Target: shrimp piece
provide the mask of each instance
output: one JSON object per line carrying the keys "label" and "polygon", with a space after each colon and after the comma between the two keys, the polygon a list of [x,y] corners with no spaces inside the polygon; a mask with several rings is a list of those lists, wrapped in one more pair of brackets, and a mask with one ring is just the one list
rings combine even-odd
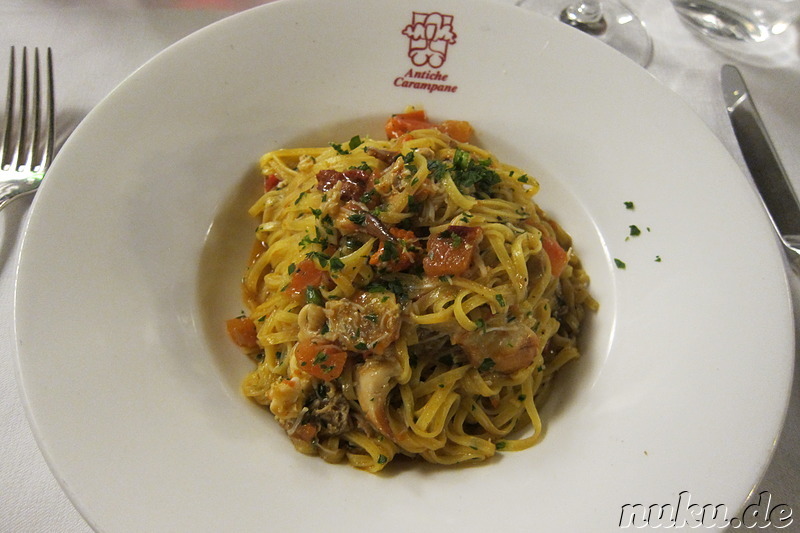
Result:
{"label": "shrimp piece", "polygon": [[394,379],[400,375],[402,369],[395,359],[378,358],[372,357],[358,367],[355,372],[356,378],[357,399],[368,421],[381,433],[390,438],[395,437],[389,422],[387,411],[388,396],[395,384]]}
{"label": "shrimp piece", "polygon": [[540,343],[537,335],[528,328],[520,324],[512,323],[503,326],[493,327],[483,330],[477,329],[471,332],[462,330],[450,337],[453,343],[461,346],[473,366],[481,370],[490,370],[506,374],[510,374],[527,367],[533,363],[540,350]]}

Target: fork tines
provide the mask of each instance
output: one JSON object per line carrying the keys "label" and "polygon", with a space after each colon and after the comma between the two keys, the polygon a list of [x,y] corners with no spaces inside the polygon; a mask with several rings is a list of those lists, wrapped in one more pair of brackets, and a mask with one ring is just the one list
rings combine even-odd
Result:
{"label": "fork tines", "polygon": [[44,100],[42,96],[42,79],[39,48],[33,48],[32,87],[29,83],[29,60],[27,47],[23,47],[18,73],[16,48],[12,46],[10,54],[6,108],[5,130],[0,147],[0,169],[5,170],[27,170],[37,172],[43,172],[48,168],[53,156],[55,131],[54,120],[54,95],[52,53],[49,47],[46,51],[46,58],[44,88]]}

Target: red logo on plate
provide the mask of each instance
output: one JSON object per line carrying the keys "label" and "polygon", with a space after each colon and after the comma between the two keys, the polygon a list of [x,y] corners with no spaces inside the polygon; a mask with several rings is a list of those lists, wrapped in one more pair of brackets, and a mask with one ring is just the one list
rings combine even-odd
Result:
{"label": "red logo on plate", "polygon": [[403,29],[402,34],[409,38],[409,45],[408,56],[413,64],[418,67],[426,65],[436,69],[440,68],[447,59],[448,45],[455,45],[457,36],[453,29],[453,16],[436,12],[428,13],[413,12],[412,22]]}

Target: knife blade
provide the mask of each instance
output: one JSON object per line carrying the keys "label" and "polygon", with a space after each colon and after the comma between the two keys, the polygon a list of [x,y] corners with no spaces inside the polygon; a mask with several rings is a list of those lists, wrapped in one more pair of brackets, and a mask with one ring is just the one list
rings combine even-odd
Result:
{"label": "knife blade", "polygon": [[721,72],[721,86],[728,115],[745,162],[772,222],[784,247],[795,265],[799,265],[800,253],[800,204],[790,182],[748,89],[738,69],[732,65],[723,65]]}

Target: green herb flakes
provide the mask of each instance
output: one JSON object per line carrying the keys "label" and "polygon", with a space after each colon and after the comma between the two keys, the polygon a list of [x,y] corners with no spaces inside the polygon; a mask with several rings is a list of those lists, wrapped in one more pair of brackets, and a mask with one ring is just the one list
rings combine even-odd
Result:
{"label": "green herb flakes", "polygon": [[313,304],[321,306],[324,306],[324,301],[321,293],[317,287],[310,285],[308,285],[305,290],[305,299],[307,304]]}
{"label": "green herb flakes", "polygon": [[330,145],[335,151],[341,155],[347,155],[351,152],[348,150],[343,148],[341,144],[331,142]]}
{"label": "green herb flakes", "polygon": [[340,258],[336,257],[332,257],[330,260],[330,269],[333,271],[339,271],[343,269],[345,265],[343,261]]}
{"label": "green herb flakes", "polygon": [[348,220],[358,225],[363,225],[366,219],[366,214],[364,213],[355,213],[349,216],[348,215]]}
{"label": "green herb flakes", "polygon": [[348,145],[350,150],[353,150],[363,143],[360,137],[361,136],[356,135],[356,136],[352,137],[349,142]]}

